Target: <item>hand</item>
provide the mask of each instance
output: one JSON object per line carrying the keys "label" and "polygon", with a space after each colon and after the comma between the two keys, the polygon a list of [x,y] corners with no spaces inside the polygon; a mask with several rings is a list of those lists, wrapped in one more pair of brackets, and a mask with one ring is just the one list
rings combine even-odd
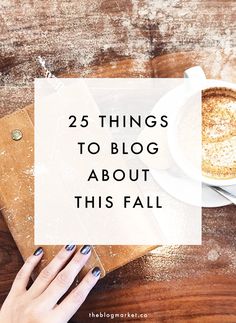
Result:
{"label": "hand", "polygon": [[31,287],[27,291],[27,286],[31,275],[34,269],[40,261],[43,255],[43,249],[39,248],[28,258],[14,280],[12,287],[0,311],[0,323],[65,323],[71,318],[85,300],[88,294],[97,282],[100,276],[100,269],[96,267],[88,272],[77,287],[71,291],[59,305],[57,303],[66,292],[73,282],[75,278],[87,261],[91,254],[91,247],[87,245],[83,246],[80,251],[75,253],[76,249],[74,245],[68,245],[62,249],[54,258],[41,272]]}

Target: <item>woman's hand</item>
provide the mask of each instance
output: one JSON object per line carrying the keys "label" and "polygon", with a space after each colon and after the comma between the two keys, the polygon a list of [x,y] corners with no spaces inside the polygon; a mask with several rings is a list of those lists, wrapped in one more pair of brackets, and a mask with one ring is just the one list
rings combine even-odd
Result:
{"label": "woman's hand", "polygon": [[0,311],[0,323],[65,323],[71,318],[85,300],[88,294],[97,282],[100,276],[100,269],[96,267],[87,273],[87,274],[76,288],[58,305],[57,303],[66,292],[73,282],[75,278],[87,261],[91,253],[91,247],[87,245],[83,246],[80,251],[75,253],[76,249],[74,245],[68,245],[62,249],[55,257],[41,272],[31,287],[27,291],[27,286],[31,275],[34,269],[40,261],[43,255],[43,249],[39,248],[28,258],[16,277],[9,293]]}

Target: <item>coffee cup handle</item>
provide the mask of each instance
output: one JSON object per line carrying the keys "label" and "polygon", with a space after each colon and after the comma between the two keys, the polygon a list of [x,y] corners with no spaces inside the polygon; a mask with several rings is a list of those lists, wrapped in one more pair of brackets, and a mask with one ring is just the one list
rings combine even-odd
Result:
{"label": "coffee cup handle", "polygon": [[186,80],[186,86],[188,91],[195,91],[196,89],[200,89],[204,88],[206,80],[206,76],[203,70],[200,66],[196,66],[188,69],[184,72],[184,77]]}
{"label": "coffee cup handle", "polygon": [[194,66],[196,67],[192,67],[186,70],[185,70],[184,74],[184,78],[188,78],[201,80],[205,80],[206,78],[206,76],[203,70],[200,66]]}

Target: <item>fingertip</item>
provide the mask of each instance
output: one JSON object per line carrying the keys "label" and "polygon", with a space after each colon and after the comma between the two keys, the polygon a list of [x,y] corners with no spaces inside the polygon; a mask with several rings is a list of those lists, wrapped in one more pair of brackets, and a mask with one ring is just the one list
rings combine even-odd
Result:
{"label": "fingertip", "polygon": [[91,246],[89,245],[83,245],[85,246],[81,247],[80,252],[82,255],[87,255],[91,253]]}
{"label": "fingertip", "polygon": [[65,246],[66,251],[74,251],[76,246],[77,245],[73,245],[69,244]]}
{"label": "fingertip", "polygon": [[34,252],[33,255],[37,257],[38,256],[43,255],[43,248],[42,247],[38,247]]}
{"label": "fingertip", "polygon": [[97,267],[94,267],[91,271],[91,272],[94,277],[99,279],[101,275],[101,269],[100,268],[96,266]]}

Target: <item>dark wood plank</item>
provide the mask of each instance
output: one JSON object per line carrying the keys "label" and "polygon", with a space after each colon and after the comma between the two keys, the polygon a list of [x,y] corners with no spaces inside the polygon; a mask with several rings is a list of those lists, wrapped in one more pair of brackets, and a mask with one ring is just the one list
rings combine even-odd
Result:
{"label": "dark wood plank", "polygon": [[[148,313],[150,319],[155,322],[236,322],[236,251],[235,230],[236,224],[235,205],[221,208],[203,209],[203,246],[178,246],[160,247],[157,251],[139,259],[110,274],[101,281],[88,300],[77,317],[88,323],[88,312],[98,313],[104,311],[108,313],[124,313],[129,312]],[[127,322],[124,318],[117,322]],[[102,319],[95,320],[102,323]]]}
{"label": "dark wood plank", "polygon": [[16,274],[20,267],[23,263],[22,259],[16,246],[0,213],[0,304],[2,304],[11,286]]}

